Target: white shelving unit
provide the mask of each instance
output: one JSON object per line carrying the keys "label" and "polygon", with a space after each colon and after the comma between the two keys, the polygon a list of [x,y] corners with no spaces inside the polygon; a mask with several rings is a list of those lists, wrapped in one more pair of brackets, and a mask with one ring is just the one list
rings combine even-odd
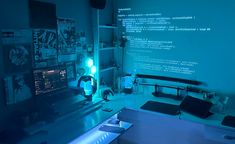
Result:
{"label": "white shelving unit", "polygon": [[116,67],[108,67],[106,68],[100,69],[100,73],[105,72],[107,71],[116,69]]}
{"label": "white shelving unit", "polygon": [[[118,49],[118,47],[112,45],[114,45],[113,43],[109,41],[107,46],[101,47],[99,47],[99,56],[101,57],[99,58],[100,62],[99,61],[100,66],[99,73],[100,79],[102,78],[109,87],[113,87],[114,85],[115,78],[114,74],[116,69],[114,62],[114,55],[115,49]],[[100,46],[101,41],[106,41],[101,38],[103,35],[107,36],[101,32],[103,32],[105,31],[109,33],[112,33],[112,41],[114,40],[114,36],[117,31],[117,26],[114,26],[114,24],[102,25],[99,24],[98,28],[99,30],[99,46]],[[108,64],[106,63],[109,62]],[[112,46],[109,46],[110,45]],[[110,82],[111,81],[113,82]]]}
{"label": "white shelving unit", "polygon": [[104,13],[108,18],[113,17],[111,13],[104,10],[93,9],[93,24],[94,44],[94,62],[97,68],[97,72],[95,76],[97,80],[98,90],[99,90],[100,83],[101,79],[106,83],[108,87],[114,87],[116,78],[116,74],[118,69],[116,65],[120,67],[117,61],[118,54],[117,53],[121,49],[117,46],[118,28],[116,24],[112,21],[104,21],[108,19],[102,17]]}
{"label": "white shelving unit", "polygon": [[113,29],[117,29],[117,26],[107,25],[99,25],[99,28],[104,28]]}
{"label": "white shelving unit", "polygon": [[100,51],[113,50],[117,48],[118,47],[107,47],[103,48],[100,48],[99,51]]}

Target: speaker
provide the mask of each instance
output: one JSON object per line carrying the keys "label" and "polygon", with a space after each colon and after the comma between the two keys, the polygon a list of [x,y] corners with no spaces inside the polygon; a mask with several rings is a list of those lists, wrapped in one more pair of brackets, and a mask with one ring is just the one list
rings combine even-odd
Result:
{"label": "speaker", "polygon": [[104,9],[106,4],[106,0],[90,0],[90,4],[93,8],[100,9]]}

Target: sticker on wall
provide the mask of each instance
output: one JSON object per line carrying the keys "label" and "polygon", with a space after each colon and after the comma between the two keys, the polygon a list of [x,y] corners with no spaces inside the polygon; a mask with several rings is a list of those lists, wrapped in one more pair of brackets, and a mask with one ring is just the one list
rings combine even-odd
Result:
{"label": "sticker on wall", "polygon": [[2,30],[1,35],[2,33],[2,39],[4,64],[5,72],[7,74],[11,74],[17,72],[21,72],[29,70],[31,67],[31,51],[32,35],[32,31],[30,30]]}
{"label": "sticker on wall", "polygon": [[32,81],[31,75],[27,73],[23,74],[19,74],[11,76],[5,77],[4,80],[5,89],[6,101],[7,105],[12,104],[13,104],[24,101],[32,97],[31,85]]}
{"label": "sticker on wall", "polygon": [[48,29],[34,29],[33,32],[33,38],[34,56],[34,67],[37,68],[47,67],[54,66],[58,64],[57,55],[58,57],[57,44],[57,37],[56,30]]}
{"label": "sticker on wall", "polygon": [[75,24],[75,20],[71,19],[62,18],[58,18],[57,20],[58,34],[58,44],[59,54],[62,55],[67,55],[74,54],[76,51],[76,33]]}

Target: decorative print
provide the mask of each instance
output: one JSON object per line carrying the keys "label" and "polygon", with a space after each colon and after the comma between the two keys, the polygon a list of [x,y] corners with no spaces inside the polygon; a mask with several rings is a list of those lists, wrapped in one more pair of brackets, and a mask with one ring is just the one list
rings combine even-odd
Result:
{"label": "decorative print", "polygon": [[61,55],[65,55],[74,54],[76,51],[76,35],[75,24],[75,20],[71,19],[59,18],[57,19],[58,31],[58,44],[59,54]]}
{"label": "decorative print", "polygon": [[32,75],[28,74],[24,73],[26,74],[19,74],[11,76],[9,76],[5,78],[4,79],[5,88],[6,100],[7,105],[12,104],[14,104],[28,99],[32,97],[31,84],[32,81],[31,76]]}
{"label": "decorative print", "polygon": [[4,56],[3,54],[4,62],[5,73],[10,74],[17,72],[21,72],[29,70],[31,67],[31,51],[32,35],[32,31],[30,30],[2,30],[2,40],[3,48]]}
{"label": "decorative print", "polygon": [[76,78],[76,73],[75,62],[68,62],[66,63],[67,77],[68,81],[73,80],[77,79]]}
{"label": "decorative print", "polygon": [[37,68],[47,67],[54,66],[58,64],[57,55],[58,57],[57,50],[57,37],[56,30],[44,29],[34,29],[33,32],[33,37],[34,55],[34,67]]}

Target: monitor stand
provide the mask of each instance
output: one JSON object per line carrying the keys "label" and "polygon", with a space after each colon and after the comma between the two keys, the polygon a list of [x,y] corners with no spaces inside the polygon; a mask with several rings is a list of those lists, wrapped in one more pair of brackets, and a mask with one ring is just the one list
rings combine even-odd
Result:
{"label": "monitor stand", "polygon": [[[153,96],[158,97],[162,97],[169,98],[181,101],[182,99],[183,101],[183,96],[180,96],[180,92],[179,94],[180,89],[176,87],[173,89],[177,89],[177,94],[176,95],[170,94],[166,94],[159,91],[159,86],[157,85],[155,85],[155,90],[152,94]],[[162,85],[161,87],[163,87]]]}

